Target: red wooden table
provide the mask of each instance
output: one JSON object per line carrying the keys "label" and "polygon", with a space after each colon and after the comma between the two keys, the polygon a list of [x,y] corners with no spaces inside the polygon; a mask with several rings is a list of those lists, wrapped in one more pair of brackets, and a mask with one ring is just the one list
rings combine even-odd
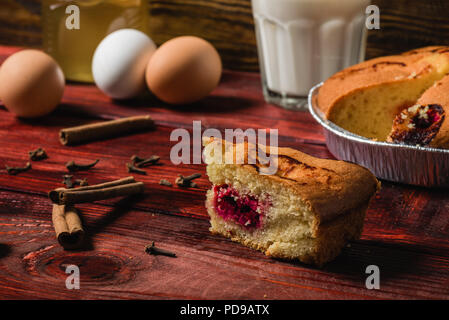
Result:
{"label": "red wooden table", "polygon": [[[447,190],[422,188],[383,182],[382,189],[368,210],[362,237],[346,247],[338,258],[319,269],[296,262],[276,260],[224,238],[208,233],[209,224],[204,206],[205,192],[210,186],[203,165],[173,165],[170,161],[170,133],[176,128],[192,129],[192,120],[201,120],[203,128],[279,128],[279,145],[293,147],[315,156],[333,158],[326,148],[320,128],[308,113],[288,111],[265,103],[262,95],[259,74],[224,72],[221,83],[211,96],[189,107],[168,107],[151,98],[124,103],[113,102],[92,85],[68,84],[61,106],[49,116],[36,120],[18,120],[1,106],[0,114],[0,299],[54,299],[270,299],[449,299],[449,194]],[[75,159],[85,163],[98,158],[100,162],[91,170],[76,174],[76,178],[86,178],[92,184],[128,176],[125,164],[133,154],[145,155],[158,154],[163,165],[151,167],[145,175],[135,175],[136,179],[145,183],[145,193],[140,196],[79,205],[88,235],[86,249],[77,251],[66,251],[57,243],[51,220],[51,204],[46,194],[49,190],[62,186],[62,176],[67,173],[64,165],[67,161]],[[157,130],[71,147],[62,146],[58,140],[58,130],[64,127],[101,120],[148,113],[156,120]],[[27,152],[38,147],[45,148],[50,158],[33,164],[32,170],[15,176],[7,175],[4,166],[24,165],[28,158]],[[203,173],[195,190],[158,185],[161,178],[173,181],[179,173],[186,175],[197,172]],[[67,290],[65,267],[71,264],[79,266],[81,279],[80,290]],[[380,270],[380,290],[368,290],[365,286],[367,265],[377,265]],[[157,246],[175,252],[178,258],[148,255],[143,248],[153,240]],[[0,46],[0,61],[18,49]]]}

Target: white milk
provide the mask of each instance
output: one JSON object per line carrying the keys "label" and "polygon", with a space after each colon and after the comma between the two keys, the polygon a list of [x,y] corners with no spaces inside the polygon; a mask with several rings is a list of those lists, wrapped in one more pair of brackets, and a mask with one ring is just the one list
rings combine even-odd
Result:
{"label": "white milk", "polygon": [[264,84],[264,92],[267,100],[289,107],[297,107],[295,98],[304,100],[312,86],[326,79],[339,70],[364,60],[366,34],[364,25],[365,21],[365,9],[370,4],[370,0],[252,0],[253,13],[255,23],[261,72]]}

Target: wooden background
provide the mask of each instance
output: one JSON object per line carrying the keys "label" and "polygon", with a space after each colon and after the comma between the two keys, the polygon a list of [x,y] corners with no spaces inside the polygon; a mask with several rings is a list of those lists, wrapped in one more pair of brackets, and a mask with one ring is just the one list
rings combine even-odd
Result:
{"label": "wooden background", "polygon": [[[258,66],[251,6],[250,0],[149,0],[149,28],[150,36],[159,44],[175,36],[189,34],[200,36],[209,40],[217,47],[223,59],[225,68],[244,71],[258,71]],[[381,30],[371,30],[368,35],[367,58],[393,53],[396,53],[422,46],[436,44],[449,44],[449,0],[373,0],[372,3],[379,6],[381,15]],[[41,43],[41,23],[40,10],[41,0],[0,0],[0,44],[38,47]]]}
{"label": "wooden background", "polygon": [[[204,193],[209,186],[204,166],[173,166],[168,159],[168,137],[173,128],[190,128],[193,120],[201,120],[204,127],[227,128],[280,128],[280,145],[294,147],[318,157],[331,158],[318,125],[308,113],[292,112],[264,103],[258,74],[226,71],[218,88],[206,99],[185,110],[170,108],[155,101],[122,104],[111,101],[94,86],[68,84],[60,109],[42,121],[20,121],[0,106],[0,165],[21,165],[27,158],[26,152],[39,146],[45,147],[50,156],[48,160],[33,164],[33,170],[14,177],[0,173],[0,298],[36,298],[97,299],[101,298],[208,299],[449,299],[449,200],[447,191],[412,187],[383,181],[383,187],[368,211],[362,238],[344,249],[341,256],[320,270],[298,263],[271,259],[258,252],[209,233],[209,224],[204,207]],[[183,34],[199,35],[209,40],[219,49],[226,69],[257,71],[258,67],[250,0],[149,0],[150,34],[158,44],[172,37]],[[61,185],[65,162],[74,158],[84,161],[100,158],[99,166],[78,178],[88,177],[91,184],[127,176],[124,164],[134,153],[161,155],[163,164],[136,178],[146,184],[145,194],[140,198],[104,201],[80,206],[89,236],[89,247],[82,251],[66,252],[57,244],[50,218],[51,205],[45,192]],[[449,0],[374,0],[381,10],[381,29],[369,32],[367,58],[432,44],[449,44]],[[157,124],[156,131],[73,147],[62,147],[56,135],[60,127],[150,112]],[[39,47],[41,42],[40,0],[0,0],[0,44]],[[179,172],[186,175],[201,171],[198,189],[183,190],[157,185],[161,177],[173,181]],[[66,290],[64,266],[70,264],[81,265],[82,290]],[[382,270],[380,290],[366,290],[365,285],[365,267],[371,264],[378,265]],[[151,241],[178,254],[177,259],[144,254],[143,247]],[[0,62],[20,48],[0,47]]]}
{"label": "wooden background", "polygon": [[[260,78],[256,73],[225,71],[219,86],[206,98],[186,108],[169,107],[153,99],[117,103],[109,99],[93,85],[67,84],[61,104],[56,111],[44,118],[36,120],[20,120],[0,105],[0,299],[445,299],[449,299],[449,196],[447,190],[421,188],[382,181],[382,188],[368,209],[361,239],[350,243],[337,258],[320,269],[297,262],[272,259],[259,252],[209,232],[209,222],[204,204],[206,190],[211,187],[203,165],[174,165],[170,160],[170,149],[177,142],[170,142],[170,133],[176,128],[192,129],[192,120],[201,120],[203,128],[217,128],[223,133],[224,128],[279,128],[279,146],[292,147],[321,158],[333,158],[327,149],[319,125],[308,112],[289,111],[264,102]],[[88,240],[84,249],[76,251],[65,251],[57,242],[51,221],[51,203],[46,195],[48,191],[62,186],[62,176],[67,173],[64,163],[74,159],[84,164],[96,158],[101,160],[93,169],[75,173],[75,178],[86,178],[93,184],[128,176],[125,164],[134,153],[144,156],[160,155],[162,165],[146,168],[147,175],[135,175],[136,180],[145,182],[145,193],[139,197],[112,199],[79,205]],[[74,146],[61,146],[57,133],[63,127],[140,114],[150,114],[156,122],[156,130]],[[43,146],[49,155],[48,159],[33,163],[30,171],[14,176],[5,174],[4,165],[21,166],[28,160],[27,151]],[[197,188],[185,189],[158,185],[158,181],[163,178],[173,182],[178,174],[189,175],[196,172],[201,173]],[[72,264],[80,266],[81,290],[65,289],[65,267]],[[369,290],[365,288],[366,268],[369,264],[380,267],[380,290]],[[143,248],[152,241],[160,247],[176,253],[179,258],[147,255]],[[8,56],[20,48],[0,47],[0,64]]]}

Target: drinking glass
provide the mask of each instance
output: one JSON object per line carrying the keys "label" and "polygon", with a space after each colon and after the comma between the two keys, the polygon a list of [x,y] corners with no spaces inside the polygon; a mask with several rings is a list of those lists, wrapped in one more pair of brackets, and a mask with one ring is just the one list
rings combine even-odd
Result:
{"label": "drinking glass", "polygon": [[370,4],[370,0],[252,0],[252,7],[255,25],[257,45],[264,97],[267,102],[291,109],[304,110],[307,105],[306,98],[310,89],[316,84],[325,80],[338,71],[349,66],[364,60],[366,41],[365,14],[366,7]]}

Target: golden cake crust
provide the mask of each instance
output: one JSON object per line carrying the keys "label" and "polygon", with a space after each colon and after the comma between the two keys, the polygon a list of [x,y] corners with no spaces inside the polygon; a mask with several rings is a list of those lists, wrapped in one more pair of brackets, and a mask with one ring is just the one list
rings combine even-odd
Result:
{"label": "golden cake crust", "polygon": [[333,106],[341,99],[356,90],[365,89],[374,86],[384,84],[405,82],[410,81],[424,73],[428,73],[432,65],[425,59],[433,55],[444,55],[449,63],[449,47],[443,46],[431,46],[406,52],[402,54],[382,57],[369,60],[345,69],[337,73],[324,82],[316,99],[317,104],[320,110],[328,117],[332,111]]}
{"label": "golden cake crust", "polygon": [[[368,202],[380,187],[380,183],[370,171],[358,165],[338,160],[320,159],[290,148],[278,148],[277,152],[271,150],[272,155],[277,154],[278,170],[274,175],[259,175],[265,179],[272,179],[284,185],[306,202],[320,223],[332,220],[350,210]],[[248,164],[248,143],[244,142],[243,168],[253,173],[259,172],[266,168],[258,160],[256,164]],[[211,138],[204,139],[204,146],[213,143],[222,143],[223,140]],[[232,148],[234,160],[236,159],[238,149],[236,144],[229,143],[225,145]],[[270,149],[258,144],[262,150]]]}

